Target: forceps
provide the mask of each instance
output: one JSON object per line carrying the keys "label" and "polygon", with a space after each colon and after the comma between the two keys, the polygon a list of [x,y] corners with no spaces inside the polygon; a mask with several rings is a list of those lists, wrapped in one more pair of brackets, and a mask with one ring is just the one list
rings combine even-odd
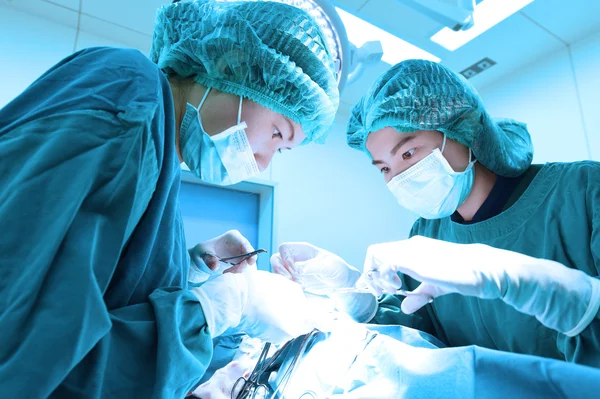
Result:
{"label": "forceps", "polygon": [[[238,379],[235,383],[230,394],[232,399],[266,399],[269,393],[269,389],[266,385],[259,382],[260,377],[264,371],[271,363],[267,362],[267,358],[271,344],[266,342],[257,361],[257,364],[248,378],[240,377]],[[240,391],[236,394],[235,393],[239,387]]]}
{"label": "forceps", "polygon": [[247,260],[252,257],[261,253],[266,253],[267,251],[263,249],[260,249],[247,253],[235,256],[224,258],[222,258],[215,254],[209,253],[204,253],[200,256],[209,256],[217,258],[221,262],[232,266],[236,266]]}
{"label": "forceps", "polygon": [[[333,291],[335,293],[341,292],[356,293],[369,293],[373,294],[373,292],[366,288],[349,287],[347,288],[339,288]],[[396,295],[409,296],[423,296],[428,298],[428,303],[433,303],[433,298],[428,296],[428,295],[416,293],[400,289],[397,289],[394,294]]]}

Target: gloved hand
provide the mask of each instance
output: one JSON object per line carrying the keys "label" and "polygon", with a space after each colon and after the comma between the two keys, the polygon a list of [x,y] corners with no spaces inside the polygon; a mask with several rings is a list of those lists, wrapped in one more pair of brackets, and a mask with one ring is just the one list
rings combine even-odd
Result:
{"label": "gloved hand", "polygon": [[252,337],[276,344],[282,343],[290,339],[309,332],[315,327],[326,331],[330,316],[310,304],[299,285],[281,276],[263,271],[251,270],[240,274],[229,273],[224,274],[192,290],[200,301],[211,333],[213,338],[222,334],[227,330],[227,334],[243,332]]}
{"label": "gloved hand", "polygon": [[237,380],[241,377],[248,378],[256,364],[256,361],[246,355],[238,359],[229,363],[216,371],[210,379],[196,388],[193,393],[195,397],[206,399],[230,399],[238,394],[241,384],[236,387],[236,392],[232,392],[234,386]]}
{"label": "gloved hand", "polygon": [[351,266],[338,256],[308,243],[295,242],[281,244],[278,252],[271,257],[271,263],[274,273],[280,274],[300,283],[306,292],[321,295],[327,295],[339,288],[353,287],[361,274],[357,269]]}
{"label": "gloved hand", "polygon": [[285,243],[279,246],[279,252],[271,257],[271,264],[274,272],[291,278],[300,284],[307,293],[319,295],[327,295],[334,303],[337,310],[346,313],[358,322],[367,322],[375,315],[378,305],[376,298],[372,295],[367,293],[335,292],[339,288],[353,288],[360,277],[360,272],[348,264],[339,256],[308,243]]}
{"label": "gloved hand", "polygon": [[427,297],[435,298],[444,294],[455,293],[487,299],[501,299],[521,312],[535,317],[546,326],[569,336],[575,336],[585,329],[597,314],[600,307],[600,281],[578,270],[568,268],[557,262],[530,257],[519,253],[503,250],[480,244],[458,244],[416,236],[407,240],[374,245],[368,249],[364,272],[364,280],[379,294],[382,289],[392,293],[402,285],[396,273],[401,272],[423,283],[413,292],[424,295],[406,297],[402,304],[402,311],[408,314],[413,313],[427,303]]}
{"label": "gloved hand", "polygon": [[227,272],[240,273],[246,270],[252,269],[256,270],[256,255],[235,266],[220,262],[218,258],[213,255],[224,258],[240,255],[254,251],[253,247],[247,239],[237,230],[231,230],[222,235],[198,244],[189,250],[190,260],[189,281],[196,283],[204,282],[212,276],[216,276]]}

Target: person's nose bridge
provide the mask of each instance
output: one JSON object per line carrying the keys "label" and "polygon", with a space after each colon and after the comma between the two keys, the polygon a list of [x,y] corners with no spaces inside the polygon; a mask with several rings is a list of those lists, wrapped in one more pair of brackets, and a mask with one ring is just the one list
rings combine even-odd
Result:
{"label": "person's nose bridge", "polygon": [[410,166],[408,165],[404,165],[400,162],[393,162],[390,166],[390,173],[387,174],[388,180],[386,181],[389,181],[396,177],[396,176],[400,175],[410,168]]}
{"label": "person's nose bridge", "polygon": [[265,170],[269,165],[272,160],[277,149],[268,147],[263,150],[265,151],[258,152],[254,154],[257,161],[257,163],[261,172]]}

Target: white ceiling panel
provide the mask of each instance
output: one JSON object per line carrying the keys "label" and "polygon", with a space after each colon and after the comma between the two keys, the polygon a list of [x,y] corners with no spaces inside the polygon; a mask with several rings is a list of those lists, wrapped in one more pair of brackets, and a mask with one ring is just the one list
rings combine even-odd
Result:
{"label": "white ceiling panel", "polygon": [[77,11],[79,10],[80,0],[44,0],[45,2],[63,7],[68,9]]}
{"label": "white ceiling panel", "polygon": [[[356,11],[362,6],[366,3],[370,1],[368,0],[334,0],[329,2],[332,3],[347,11]],[[378,1],[380,0],[376,0],[374,1]]]}
{"label": "white ceiling panel", "polygon": [[119,47],[128,47],[121,42],[92,34],[85,31],[81,31],[78,37],[77,50],[79,50],[90,47],[104,46]]}
{"label": "white ceiling panel", "polygon": [[93,17],[119,25],[147,35],[152,35],[156,12],[159,7],[164,4],[170,3],[172,1],[158,0],[131,0],[127,1],[119,0],[83,0],[83,13]]}
{"label": "white ceiling panel", "polygon": [[116,42],[124,46],[136,48],[147,54],[149,53],[152,37],[124,27],[96,18],[85,15],[82,15],[81,22],[81,30],[101,38],[105,38],[112,42]]}
{"label": "white ceiling panel", "polygon": [[494,66],[471,79],[471,81],[477,88],[481,88],[506,74],[531,63],[537,59],[565,47],[562,43],[537,26],[530,23],[527,19],[520,15],[514,15],[454,52],[448,52],[442,62],[454,70],[459,72],[487,56],[498,63]]}
{"label": "white ceiling panel", "polygon": [[5,5],[14,9],[28,13],[28,14],[37,16],[49,21],[57,23],[61,25],[76,29],[77,25],[77,12],[42,0],[0,0],[0,5]]}
{"label": "white ceiling panel", "polygon": [[566,42],[571,44],[584,37],[596,32],[600,31],[600,1],[594,0],[536,0],[523,10],[524,13]]}

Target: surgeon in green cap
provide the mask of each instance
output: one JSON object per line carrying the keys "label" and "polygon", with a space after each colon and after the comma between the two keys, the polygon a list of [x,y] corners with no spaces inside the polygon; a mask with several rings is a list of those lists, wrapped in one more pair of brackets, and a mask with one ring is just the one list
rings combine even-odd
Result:
{"label": "surgeon in green cap", "polygon": [[526,125],[512,120],[491,118],[474,88],[463,78],[440,64],[422,60],[409,60],[394,66],[382,75],[354,108],[347,128],[347,139],[350,146],[366,153],[401,206],[419,215],[408,240],[373,245],[368,249],[362,274],[335,255],[306,243],[285,243],[271,260],[275,271],[302,281],[306,290],[334,297],[347,288],[367,288],[379,298],[358,293],[348,294],[347,307],[359,320],[382,324],[397,324],[415,328],[432,334],[450,346],[476,345],[511,352],[554,358],[596,367],[600,365],[600,163],[589,161],[532,165],[533,149]]}
{"label": "surgeon in green cap", "polygon": [[[311,308],[299,286],[278,275],[254,270],[207,277],[221,265],[218,259],[250,252],[254,248],[239,233],[230,232],[187,250],[178,200],[182,161],[202,180],[214,184],[231,184],[253,176],[266,167],[275,153],[305,143],[323,141],[333,123],[339,97],[333,59],[322,30],[306,12],[288,5],[268,2],[221,2],[206,0],[168,4],[159,9],[149,58],[136,50],[104,47],[90,48],[74,53],[50,69],[0,112],[0,396],[8,398],[183,398],[198,385],[212,359],[214,338],[244,333],[276,344],[309,331],[318,323],[318,312]],[[256,258],[249,258],[228,272],[252,269]],[[204,284],[187,285],[193,273],[195,282]]]}

